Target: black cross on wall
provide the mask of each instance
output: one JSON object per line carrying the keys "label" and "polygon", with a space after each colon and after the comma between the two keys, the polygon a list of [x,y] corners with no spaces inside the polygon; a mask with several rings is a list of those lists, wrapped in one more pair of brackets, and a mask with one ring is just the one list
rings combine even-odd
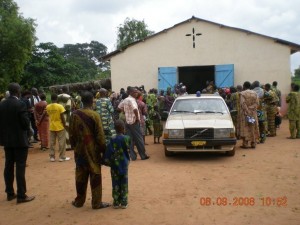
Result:
{"label": "black cross on wall", "polygon": [[186,36],[192,36],[193,42],[193,48],[195,48],[195,36],[199,36],[203,34],[199,33],[196,33],[195,35],[195,30],[193,27],[192,32],[192,34],[186,34]]}

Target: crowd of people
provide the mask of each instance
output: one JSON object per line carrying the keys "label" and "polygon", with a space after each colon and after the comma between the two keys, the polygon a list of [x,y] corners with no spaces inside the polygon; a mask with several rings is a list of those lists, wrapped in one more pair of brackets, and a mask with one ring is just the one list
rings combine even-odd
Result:
{"label": "crowd of people", "polygon": [[[102,201],[101,165],[110,166],[111,170],[113,207],[126,209],[128,205],[128,165],[130,160],[135,161],[138,157],[142,160],[147,160],[151,157],[147,154],[145,138],[146,135],[153,135],[153,142],[159,144],[163,129],[162,123],[176,98],[183,95],[187,95],[187,87],[181,83],[163,90],[151,89],[147,92],[143,85],[139,87],[128,86],[126,90],[122,87],[118,93],[102,88],[92,91],[81,91],[75,94],[69,93],[67,86],[55,93],[51,93],[51,102],[47,103],[45,93],[39,91],[35,88],[21,92],[21,87],[16,83],[11,83],[8,87],[8,91],[0,104],[0,144],[4,146],[5,154],[5,163],[4,178],[6,186],[7,200],[10,201],[16,198],[18,203],[33,201],[34,196],[26,196],[25,172],[28,149],[33,147],[32,143],[40,142],[40,150],[45,151],[49,150],[49,158],[51,162],[56,162],[56,139],[58,143],[58,161],[63,162],[71,159],[65,155],[67,150],[74,150],[74,156],[76,167],[75,177],[77,194],[75,200],[71,202],[74,207],[82,207],[86,200],[87,184],[89,178],[92,192],[92,209],[108,208],[110,204]],[[236,136],[242,140],[241,148],[256,148],[257,143],[264,143],[267,137],[275,137],[281,122],[280,108],[281,104],[281,93],[277,87],[277,82],[262,85],[257,81],[251,83],[247,81],[235,87],[221,88],[216,88],[213,82],[207,82],[207,87],[200,92],[208,94],[218,94],[223,97],[230,111],[236,130]],[[292,83],[291,91],[286,98],[288,105],[288,111],[287,116],[289,120],[290,139],[300,138],[300,94],[298,85]],[[17,193],[13,189],[14,164],[16,164]]]}
{"label": "crowd of people", "polygon": [[[237,85],[236,87],[220,88],[219,89],[215,88],[213,82],[207,82],[208,85],[206,89],[202,90],[202,93],[209,93],[211,94],[216,93],[223,97],[230,111],[236,130],[236,135],[238,139],[241,138],[242,142],[241,148],[256,148],[256,145],[265,142],[267,137],[276,137],[276,129],[280,128],[282,118],[281,111],[281,105],[282,101],[281,96],[281,92],[277,86],[278,84],[276,80],[271,83],[261,84],[258,80],[251,83],[247,81],[242,85]],[[290,136],[286,138],[293,139],[300,138],[300,100],[299,85],[292,83],[291,86],[291,91],[286,98],[286,102],[288,105],[287,117],[289,121]]]}
{"label": "crowd of people", "polygon": [[[255,81],[252,83],[246,82],[241,86],[237,86],[237,88],[232,88],[219,91],[219,93],[225,100],[230,110],[231,110],[232,118],[236,128],[236,137],[243,139],[242,148],[255,148],[257,143],[264,143],[267,137],[276,137],[276,130],[280,127],[282,116],[280,111],[282,101],[281,96],[281,92],[277,87],[277,83],[275,80],[272,84],[268,83],[262,85],[259,81]],[[300,114],[300,99],[299,86],[296,84],[291,84],[291,91],[286,98],[286,102],[288,106],[287,118],[289,119],[289,124],[290,134],[289,139],[293,139],[300,138],[300,128],[299,124]]]}

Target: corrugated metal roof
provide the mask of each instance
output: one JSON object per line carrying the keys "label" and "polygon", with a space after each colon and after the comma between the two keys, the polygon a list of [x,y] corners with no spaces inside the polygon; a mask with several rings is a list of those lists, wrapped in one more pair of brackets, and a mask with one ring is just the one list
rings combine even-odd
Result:
{"label": "corrugated metal roof", "polygon": [[192,16],[191,18],[182,22],[178,23],[171,27],[149,36],[141,40],[137,41],[134,42],[128,45],[121,49],[119,49],[109,53],[101,58],[102,60],[107,61],[111,59],[114,56],[124,51],[128,48],[141,42],[145,41],[149,39],[157,36],[168,31],[169,30],[181,25],[193,21],[191,20],[195,20],[213,24],[222,27],[231,29],[250,34],[258,35],[259,36],[274,40],[274,42],[281,44],[286,45],[290,48],[292,54],[300,51],[300,45],[295,43],[291,42],[281,39],[257,33],[247,30],[239,28],[228,26],[214,22],[202,19]]}

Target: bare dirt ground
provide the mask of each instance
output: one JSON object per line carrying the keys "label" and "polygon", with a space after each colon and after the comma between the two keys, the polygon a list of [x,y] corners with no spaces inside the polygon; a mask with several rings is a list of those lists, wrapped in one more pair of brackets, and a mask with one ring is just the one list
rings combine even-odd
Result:
{"label": "bare dirt ground", "polygon": [[[18,224],[27,225],[40,225],[84,224],[88,225],[99,224],[112,225],[125,224],[143,224],[232,225],[275,225],[300,225],[300,139],[292,140],[286,139],[288,135],[288,120],[283,120],[283,124],[278,131],[278,137],[268,138],[265,144],[259,144],[255,150],[240,149],[238,143],[235,157],[227,157],[221,154],[182,154],[168,158],[164,157],[163,145],[153,144],[153,136],[146,136],[147,151],[151,158],[145,161],[137,160],[130,163],[129,172],[129,207],[125,209],[117,209],[109,208],[97,210],[91,209],[90,198],[90,189],[84,208],[74,208],[71,203],[75,196],[73,151],[68,151],[66,155],[73,158],[67,162],[49,162],[48,153],[40,151],[38,147],[29,150],[28,165],[26,172],[28,195],[35,195],[36,199],[32,202],[17,205],[15,201],[7,202],[4,190],[3,172],[4,162],[4,153],[0,150],[0,225]],[[103,201],[111,202],[111,182],[109,168],[104,166],[102,170],[103,182]]]}

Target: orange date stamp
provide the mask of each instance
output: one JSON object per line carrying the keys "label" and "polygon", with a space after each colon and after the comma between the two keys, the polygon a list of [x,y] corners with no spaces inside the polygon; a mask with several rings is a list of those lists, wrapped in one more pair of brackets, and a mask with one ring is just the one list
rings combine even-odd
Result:
{"label": "orange date stamp", "polygon": [[249,197],[234,197],[230,198],[221,196],[219,196],[214,198],[212,197],[200,197],[200,205],[203,206],[236,206],[234,207],[243,206],[250,206],[248,207],[255,206],[268,206],[283,207],[287,207],[288,203],[288,200],[286,196],[274,197],[269,196],[265,197],[258,197],[256,198],[251,196]]}

